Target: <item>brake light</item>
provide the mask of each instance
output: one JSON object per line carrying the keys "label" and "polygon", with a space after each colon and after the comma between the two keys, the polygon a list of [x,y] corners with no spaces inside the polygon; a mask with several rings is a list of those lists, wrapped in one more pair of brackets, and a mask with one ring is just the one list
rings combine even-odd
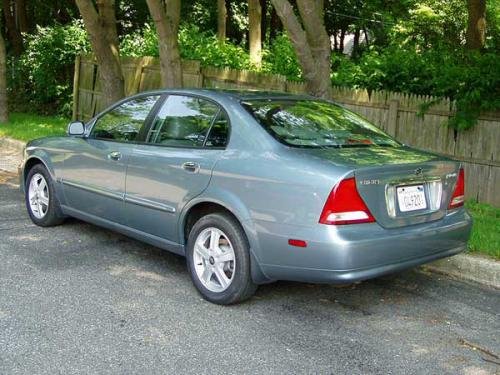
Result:
{"label": "brake light", "polygon": [[325,204],[318,223],[333,225],[338,225],[375,222],[375,220],[365,203],[359,194],[356,187],[355,178],[349,178],[341,181],[333,188]]}
{"label": "brake light", "polygon": [[465,185],[464,170],[462,167],[459,171],[459,172],[454,192],[453,192],[450,203],[449,204],[448,209],[452,209],[457,208],[464,205],[464,199],[465,199],[464,195]]}

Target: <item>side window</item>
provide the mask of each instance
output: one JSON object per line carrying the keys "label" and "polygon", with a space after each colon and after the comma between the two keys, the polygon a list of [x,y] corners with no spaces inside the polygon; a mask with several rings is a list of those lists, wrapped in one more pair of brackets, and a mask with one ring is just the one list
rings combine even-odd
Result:
{"label": "side window", "polygon": [[221,110],[218,114],[211,128],[205,144],[206,147],[226,147],[229,135],[229,122],[225,113]]}
{"label": "side window", "polygon": [[160,96],[150,96],[142,97],[130,100],[111,110],[98,119],[93,128],[90,137],[98,139],[132,142],[136,141],[143,125],[149,113]]}
{"label": "side window", "polygon": [[175,95],[170,95],[158,113],[147,139],[148,142],[163,145],[177,147],[203,147],[205,139],[215,117],[219,111],[219,107],[215,104],[206,100],[194,97]]}

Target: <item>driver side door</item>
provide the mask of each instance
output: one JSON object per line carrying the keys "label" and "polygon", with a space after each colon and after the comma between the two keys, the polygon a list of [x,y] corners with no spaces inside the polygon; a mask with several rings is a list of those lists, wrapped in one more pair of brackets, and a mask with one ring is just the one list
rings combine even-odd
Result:
{"label": "driver side door", "polygon": [[134,144],[139,143],[145,138],[143,132],[148,122],[149,116],[159,99],[161,95],[145,95],[122,102],[102,114],[91,124],[92,128],[88,138],[72,138],[72,144],[63,164],[62,179],[64,193],[66,204],[72,209],[120,224],[125,224],[123,211],[125,188],[125,178],[127,163]]}

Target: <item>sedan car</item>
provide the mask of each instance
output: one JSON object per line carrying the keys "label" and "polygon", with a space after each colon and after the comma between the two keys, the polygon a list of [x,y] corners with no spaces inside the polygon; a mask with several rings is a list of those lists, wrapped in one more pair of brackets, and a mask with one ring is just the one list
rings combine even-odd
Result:
{"label": "sedan car", "polygon": [[86,123],[74,122],[69,125],[67,136],[34,140],[27,144],[20,176],[29,214],[34,224],[52,227],[70,216],[114,230],[161,248],[186,256],[188,269],[195,286],[204,298],[217,304],[231,304],[249,298],[260,284],[281,280],[323,283],[353,282],[395,272],[465,251],[472,221],[464,208],[464,172],[459,162],[403,145],[358,115],[330,101],[282,93],[200,90],[166,90],[142,93],[120,101]]}

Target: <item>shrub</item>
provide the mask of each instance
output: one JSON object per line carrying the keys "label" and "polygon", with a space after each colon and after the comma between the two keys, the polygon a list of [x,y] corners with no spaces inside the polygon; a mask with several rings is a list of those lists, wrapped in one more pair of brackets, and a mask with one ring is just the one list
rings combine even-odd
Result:
{"label": "shrub", "polygon": [[448,97],[456,101],[456,115],[450,120],[450,125],[457,129],[467,129],[474,125],[481,111],[500,110],[500,62],[496,53],[481,53],[462,50],[451,50],[445,46],[438,48],[419,51],[411,46],[403,47],[393,45],[381,50],[373,48],[368,51],[356,62],[343,57],[336,57],[336,63],[337,67],[332,74],[332,83],[336,85],[364,88],[371,90],[388,90],[440,97]]}
{"label": "shrub", "polygon": [[11,60],[13,75],[11,82],[11,89],[13,96],[13,104],[22,110],[26,106],[31,111],[35,110],[40,113],[58,113],[66,115],[71,114],[71,104],[74,63],[76,55],[80,53],[88,53],[90,49],[86,33],[81,22],[76,21],[71,24],[63,26],[59,25],[44,27],[38,27],[36,33],[25,35],[25,50],[18,60]]}
{"label": "shrub", "polygon": [[[228,42],[222,43],[212,34],[208,32],[202,32],[197,26],[191,25],[182,25],[179,32],[179,48],[182,59],[199,60],[203,66],[229,67],[235,69],[252,69],[250,62],[248,53],[241,47]],[[154,27],[147,25],[143,29],[133,34],[128,35],[123,38],[120,48],[123,55],[128,56],[159,56],[157,37]]]}
{"label": "shrub", "polygon": [[292,44],[289,38],[284,34],[279,34],[274,40],[268,50],[265,50],[264,55],[264,63],[263,67],[265,71],[275,74],[280,74],[286,76],[289,80],[296,81],[301,79],[302,72]]}

